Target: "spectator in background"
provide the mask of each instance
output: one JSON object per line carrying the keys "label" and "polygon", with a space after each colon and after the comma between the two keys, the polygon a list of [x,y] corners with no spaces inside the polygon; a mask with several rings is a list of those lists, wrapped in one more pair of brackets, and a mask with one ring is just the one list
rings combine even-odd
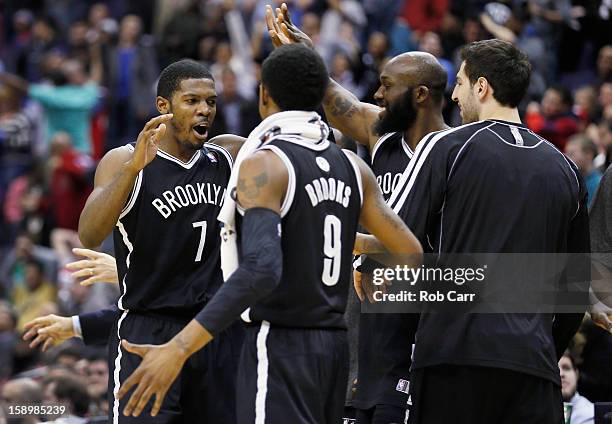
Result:
{"label": "spectator in background", "polygon": [[448,13],[450,0],[408,0],[402,3],[404,3],[401,15],[406,21],[417,37],[420,38],[428,32],[437,32],[441,30],[444,17]]}
{"label": "spectator in background", "polygon": [[171,63],[186,57],[195,58],[197,53],[198,41],[202,32],[203,19],[199,11],[199,2],[196,0],[189,0],[180,9],[176,10],[164,28],[160,38],[160,55],[166,60],[161,64],[163,68]]}
{"label": "spectator in background", "polygon": [[456,71],[452,62],[444,58],[444,53],[442,47],[440,36],[436,33],[431,31],[423,34],[419,46],[419,50],[429,53],[436,57],[439,62],[444,68],[448,76],[447,88],[454,86],[456,79]]}
{"label": "spectator in background", "polygon": [[109,372],[107,358],[103,353],[99,355],[94,355],[89,358],[89,362],[86,369],[87,381],[87,390],[91,400],[90,412],[96,415],[104,415],[108,414],[108,401],[107,396]]}
{"label": "spectator in background", "polygon": [[574,95],[574,101],[573,112],[579,119],[581,123],[581,129],[585,129],[590,124],[597,121],[600,115],[600,112],[598,108],[597,97],[597,92],[594,87],[588,85],[578,88]]}
{"label": "spectator in background", "polygon": [[349,57],[343,52],[337,52],[332,58],[330,66],[329,77],[344,87],[358,98],[362,98],[365,94],[365,89],[359,85],[355,78]]}
{"label": "spectator in background", "polygon": [[572,24],[572,4],[571,0],[527,0],[527,6],[533,27],[538,37],[543,41],[546,54],[544,57],[547,62],[547,67],[543,75],[547,83],[553,81],[556,75],[559,41],[563,24],[568,25]]}
{"label": "spectator in background", "polygon": [[32,35],[27,43],[17,54],[16,62],[14,72],[23,77],[29,81],[37,82],[41,79],[40,66],[42,59],[46,53],[54,48],[59,46],[59,37],[56,24],[50,17],[41,16],[36,19],[32,28]]}
{"label": "spectator in background", "polygon": [[26,47],[30,42],[32,35],[32,28],[34,20],[34,14],[29,10],[25,9],[21,9],[14,13],[12,20],[13,30],[13,35],[5,47],[4,55],[7,59],[8,68],[15,69],[17,59],[16,55],[19,55]]}
{"label": "spectator in background", "polygon": [[88,196],[92,189],[90,178],[95,165],[89,156],[83,154],[74,148],[69,134],[65,132],[57,132],[51,140],[51,155],[47,164],[50,175],[50,203],[54,217],[55,227],[77,231],[80,213],[84,206]]}
{"label": "spectator in background", "polygon": [[602,116],[607,119],[612,117],[612,81],[603,83],[600,87],[598,102],[601,109]]}
{"label": "spectator in background", "polygon": [[62,65],[59,74],[55,76],[54,84],[30,84],[16,75],[0,74],[0,81],[26,93],[33,99],[39,102],[43,107],[47,116],[47,140],[49,141],[56,132],[65,131],[71,135],[75,148],[84,153],[91,154],[91,130],[90,119],[92,110],[98,101],[100,94],[99,84],[102,75],[101,59],[98,54],[92,55],[91,76],[86,75],[83,64],[77,60],[66,60]]}
{"label": "spectator in background", "polygon": [[[43,399],[42,392],[42,386],[31,378],[20,378],[7,382],[2,389],[2,398],[7,404],[14,405],[40,405]],[[33,415],[23,416],[20,424],[38,424],[40,421],[37,416]]]}
{"label": "spectator in background", "polygon": [[42,165],[36,164],[27,174],[17,178],[12,181],[9,186],[5,197],[4,206],[4,219],[9,230],[8,233],[9,240],[13,240],[19,232],[27,232],[35,240],[39,243],[43,243],[48,242],[50,221],[48,215],[48,205],[46,187],[46,183]]}
{"label": "spectator in background", "polygon": [[563,151],[568,138],[572,135],[578,132],[578,122],[575,116],[571,112],[573,101],[571,94],[568,89],[562,86],[552,86],[546,90],[540,106],[535,103],[531,103],[528,108],[525,120],[528,127],[535,132],[553,143],[559,150]]}
{"label": "spectator in background", "polygon": [[220,94],[218,100],[218,109],[223,110],[223,117],[226,132],[246,137],[248,136],[252,129],[256,127],[260,121],[257,102],[246,99],[238,92],[237,75],[228,67],[223,70],[221,75],[223,91]]}
{"label": "spectator in background", "polygon": [[25,272],[23,284],[18,284],[13,288],[12,301],[19,316],[17,324],[17,330],[22,333],[24,324],[38,317],[44,315],[49,312],[49,307],[48,303],[55,303],[56,299],[56,289],[49,281],[45,279],[43,266],[41,262],[34,259],[28,259],[25,264]]}
{"label": "spectator in background", "polygon": [[67,51],[70,58],[79,60],[82,64],[88,64],[90,60],[90,49],[88,39],[88,32],[89,28],[87,22],[78,20],[72,23],[69,28],[68,35],[68,40]]}
{"label": "spectator in background", "polygon": [[[33,162],[32,151],[34,122],[21,110],[21,98],[14,89],[5,85],[0,85],[0,210],[2,210],[6,191],[10,183],[16,178],[26,173],[29,169]],[[1,235],[0,245],[7,242],[9,230],[5,227],[4,220],[0,218],[0,231]]]}
{"label": "spectator in background", "polygon": [[107,143],[106,150],[135,141],[144,124],[154,112],[150,106],[154,104],[155,94],[154,88],[158,73],[158,66],[152,38],[142,34],[142,21],[137,15],[126,15],[121,21],[117,45],[110,50],[110,54],[108,58],[109,66],[108,84],[110,97],[109,136]]}
{"label": "spectator in background", "polygon": [[362,66],[360,83],[365,91],[361,100],[370,103],[375,103],[374,95],[380,85],[379,80],[380,73],[386,61],[390,48],[389,41],[386,35],[381,32],[372,32],[369,37],[366,51],[361,58]]}
{"label": "spectator in background", "polygon": [[83,381],[76,377],[68,374],[64,375],[59,375],[50,377],[44,380],[44,403],[51,405],[63,405],[67,408],[63,414],[55,415],[47,415],[47,419],[51,419],[50,423],[61,424],[85,424],[87,421],[86,416],[89,410],[90,398],[86,387]]}
{"label": "spectator in background", "polygon": [[591,205],[603,174],[594,166],[594,160],[598,153],[596,144],[585,135],[579,134],[574,136],[569,139],[565,147],[565,153],[577,166],[581,174],[584,179],[588,194],[588,205]]}
{"label": "spectator in background", "polygon": [[539,100],[543,94],[546,88],[546,76],[549,69],[549,64],[547,61],[547,54],[545,45],[543,41],[530,27],[526,16],[518,9],[513,10],[503,4],[495,2],[486,5],[483,12],[480,16],[480,21],[485,29],[496,38],[513,43],[528,56],[532,67],[530,83],[527,94],[523,100],[520,110],[524,111],[525,107],[529,101]]}
{"label": "spectator in background", "polygon": [[564,402],[572,404],[570,424],[593,424],[594,420],[594,406],[588,399],[580,395],[577,391],[577,385],[579,372],[572,357],[566,352],[558,362],[561,380],[561,389]]}
{"label": "spectator in background", "polygon": [[5,299],[10,294],[17,285],[23,285],[25,282],[25,270],[27,262],[31,260],[36,260],[45,264],[45,277],[52,282],[57,272],[57,266],[53,251],[45,247],[35,245],[31,237],[27,233],[22,233],[17,238],[14,244],[14,248],[6,254],[0,264],[0,293],[5,292]]}

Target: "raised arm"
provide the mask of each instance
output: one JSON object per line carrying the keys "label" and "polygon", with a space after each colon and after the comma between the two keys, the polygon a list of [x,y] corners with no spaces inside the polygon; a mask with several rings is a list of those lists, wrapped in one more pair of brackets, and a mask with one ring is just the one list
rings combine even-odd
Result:
{"label": "raised arm", "polygon": [[79,220],[79,237],[84,247],[91,248],[99,246],[106,237],[110,234],[117,222],[135,182],[138,173],[155,157],[157,150],[157,144],[165,132],[165,123],[172,117],[171,113],[152,118],[145,126],[139,135],[133,153],[125,146],[111,150],[101,160],[96,171],[94,182],[94,189],[88,198]]}
{"label": "raised arm", "polygon": [[[378,106],[360,101],[357,97],[330,78],[329,84],[323,102],[323,107],[331,125],[339,130],[345,135],[353,139],[371,150],[378,139],[377,135],[373,133],[373,126],[376,121],[381,110]],[[277,17],[269,5],[266,9],[266,21],[271,39],[275,47],[286,44],[301,43],[313,49],[313,44],[309,37],[292,23],[287,6],[284,2],[280,8],[276,10]]]}

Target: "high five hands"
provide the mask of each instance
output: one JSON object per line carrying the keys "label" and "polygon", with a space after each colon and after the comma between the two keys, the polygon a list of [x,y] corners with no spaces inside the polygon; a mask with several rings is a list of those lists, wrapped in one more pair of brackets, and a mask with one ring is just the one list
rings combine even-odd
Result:
{"label": "high five hands", "polygon": [[266,6],[265,18],[268,29],[268,32],[275,48],[283,45],[299,43],[304,45],[310,48],[314,48],[312,40],[303,32],[293,24],[286,3],[282,3],[281,8],[276,8],[276,17],[275,13],[270,5]]}

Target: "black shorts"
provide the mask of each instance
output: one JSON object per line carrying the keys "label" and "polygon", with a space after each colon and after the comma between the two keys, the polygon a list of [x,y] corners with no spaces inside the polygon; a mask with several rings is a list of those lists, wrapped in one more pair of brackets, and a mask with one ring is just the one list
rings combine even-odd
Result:
{"label": "black shorts", "polygon": [[272,325],[265,322],[247,327],[239,366],[237,386],[237,420],[239,424],[338,424],[342,422],[347,384],[349,360],[346,330],[285,328]]}
{"label": "black shorts", "polygon": [[178,377],[166,394],[160,411],[156,417],[151,417],[150,412],[154,399],[153,397],[139,417],[125,417],[122,412],[131,395],[131,391],[119,401],[115,400],[113,394],[137,367],[141,361],[140,357],[120,349],[119,340],[125,339],[133,343],[164,344],[184,328],[186,322],[143,315],[131,312],[124,312],[118,322],[114,325],[109,341],[109,423],[123,423],[235,423],[235,386],[238,361],[243,335],[242,324],[238,322],[229,327],[204,348],[197,352],[188,359]]}
{"label": "black shorts", "polygon": [[411,377],[410,394],[412,405],[409,424],[437,424],[442,423],[465,424],[563,424],[563,403],[560,387],[550,380],[510,370],[490,367],[447,365],[439,365],[413,370]]}
{"label": "black shorts", "polygon": [[405,409],[407,404],[413,340],[418,324],[418,314],[384,314],[362,313],[359,322],[358,380],[356,393],[352,403],[355,408],[363,410],[369,410],[379,405],[392,405]]}

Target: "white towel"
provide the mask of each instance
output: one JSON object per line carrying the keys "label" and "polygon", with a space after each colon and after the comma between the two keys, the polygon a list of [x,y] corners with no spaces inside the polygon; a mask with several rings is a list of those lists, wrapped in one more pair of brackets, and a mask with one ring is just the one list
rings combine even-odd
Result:
{"label": "white towel", "polygon": [[274,114],[262,121],[250,134],[237,156],[229,181],[224,202],[217,219],[223,223],[221,231],[221,265],[225,282],[238,266],[238,259],[237,238],[235,224],[236,203],[235,198],[236,187],[240,166],[243,160],[271,139],[284,135],[296,135],[310,140],[314,143],[327,138],[330,130],[327,125],[316,112],[294,111],[287,111]]}

